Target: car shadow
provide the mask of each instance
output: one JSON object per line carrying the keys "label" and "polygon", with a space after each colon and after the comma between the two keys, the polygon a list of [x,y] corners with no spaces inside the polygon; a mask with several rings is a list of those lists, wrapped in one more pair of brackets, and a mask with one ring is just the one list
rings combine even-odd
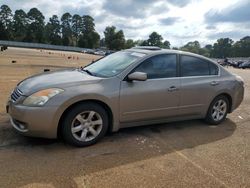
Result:
{"label": "car shadow", "polygon": [[[0,146],[0,152],[18,153],[18,155],[12,155],[12,159],[6,159],[0,154],[0,159],[5,161],[3,169],[7,168],[9,172],[14,172],[18,171],[21,173],[16,173],[14,178],[10,173],[8,177],[4,175],[5,171],[1,169],[0,176],[0,181],[6,183],[4,186],[10,185],[13,178],[21,180],[14,185],[17,187],[35,183],[41,183],[53,185],[55,187],[77,187],[74,178],[83,176],[92,173],[140,161],[162,156],[170,153],[211,143],[231,136],[234,132],[236,128],[236,124],[228,118],[223,123],[217,126],[210,126],[199,120],[186,121],[163,124],[121,129],[119,132],[109,134],[101,141],[95,145],[84,148],[76,148],[65,144],[61,141],[57,140],[53,140],[32,138],[28,138],[21,136],[9,129],[9,124],[5,122],[6,131],[9,130],[8,137],[10,140],[12,135],[19,140],[11,144]],[[1,133],[4,129],[0,129],[0,138],[5,134]],[[11,163],[5,160],[11,160]]]}

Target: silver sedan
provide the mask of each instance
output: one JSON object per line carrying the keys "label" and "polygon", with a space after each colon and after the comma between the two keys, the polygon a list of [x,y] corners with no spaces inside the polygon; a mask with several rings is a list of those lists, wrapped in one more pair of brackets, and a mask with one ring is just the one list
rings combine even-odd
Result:
{"label": "silver sedan", "polygon": [[208,58],[190,53],[172,50],[165,50],[155,47],[137,47],[112,54],[82,68],[44,73],[30,77],[20,82],[11,95],[6,107],[7,111],[10,115],[10,120],[14,128],[23,135],[51,138],[56,138],[59,134],[69,143],[78,146],[87,146],[95,143],[103,137],[107,131],[117,131],[121,128],[191,119],[203,119],[210,124],[218,124],[225,120],[227,114],[232,112],[242,103],[244,92],[244,84],[241,77],[231,74],[225,69]]}

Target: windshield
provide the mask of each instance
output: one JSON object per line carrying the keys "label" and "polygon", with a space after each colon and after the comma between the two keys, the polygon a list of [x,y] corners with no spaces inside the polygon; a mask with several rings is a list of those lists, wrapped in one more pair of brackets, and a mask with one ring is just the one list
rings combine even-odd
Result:
{"label": "windshield", "polygon": [[91,72],[92,75],[103,77],[111,77],[116,75],[120,73],[137,60],[144,56],[145,56],[145,54],[136,52],[120,51],[122,52],[117,52],[112,54],[97,61],[91,64],[84,68],[85,71],[87,71]]}

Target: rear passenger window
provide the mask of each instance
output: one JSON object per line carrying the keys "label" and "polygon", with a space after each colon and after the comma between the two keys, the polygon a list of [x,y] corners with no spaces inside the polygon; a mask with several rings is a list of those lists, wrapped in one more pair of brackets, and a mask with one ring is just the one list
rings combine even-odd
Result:
{"label": "rear passenger window", "polygon": [[218,75],[219,69],[218,71],[218,66],[213,63],[210,63],[209,61],[210,75]]}
{"label": "rear passenger window", "polygon": [[[180,60],[181,68],[181,75],[182,77],[191,76],[203,76],[210,75],[210,69],[209,65],[210,63],[201,59],[194,57],[190,56],[186,56],[184,55],[182,56],[181,57],[181,62]],[[214,72],[216,72],[215,70]],[[212,65],[211,66],[212,68]]]}

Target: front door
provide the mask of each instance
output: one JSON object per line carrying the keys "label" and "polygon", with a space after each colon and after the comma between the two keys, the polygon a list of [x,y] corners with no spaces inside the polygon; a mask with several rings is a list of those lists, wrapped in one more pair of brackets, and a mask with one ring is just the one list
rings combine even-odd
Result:
{"label": "front door", "polygon": [[162,55],[158,55],[150,58],[141,63],[141,64],[131,72],[143,72],[147,73],[148,79],[145,81],[134,81],[130,82],[125,80],[121,82],[120,93],[120,119],[122,123],[127,122],[149,120],[172,117],[178,115],[178,109],[180,97],[179,89],[180,87],[180,80],[177,76],[176,54],[166,54]]}

